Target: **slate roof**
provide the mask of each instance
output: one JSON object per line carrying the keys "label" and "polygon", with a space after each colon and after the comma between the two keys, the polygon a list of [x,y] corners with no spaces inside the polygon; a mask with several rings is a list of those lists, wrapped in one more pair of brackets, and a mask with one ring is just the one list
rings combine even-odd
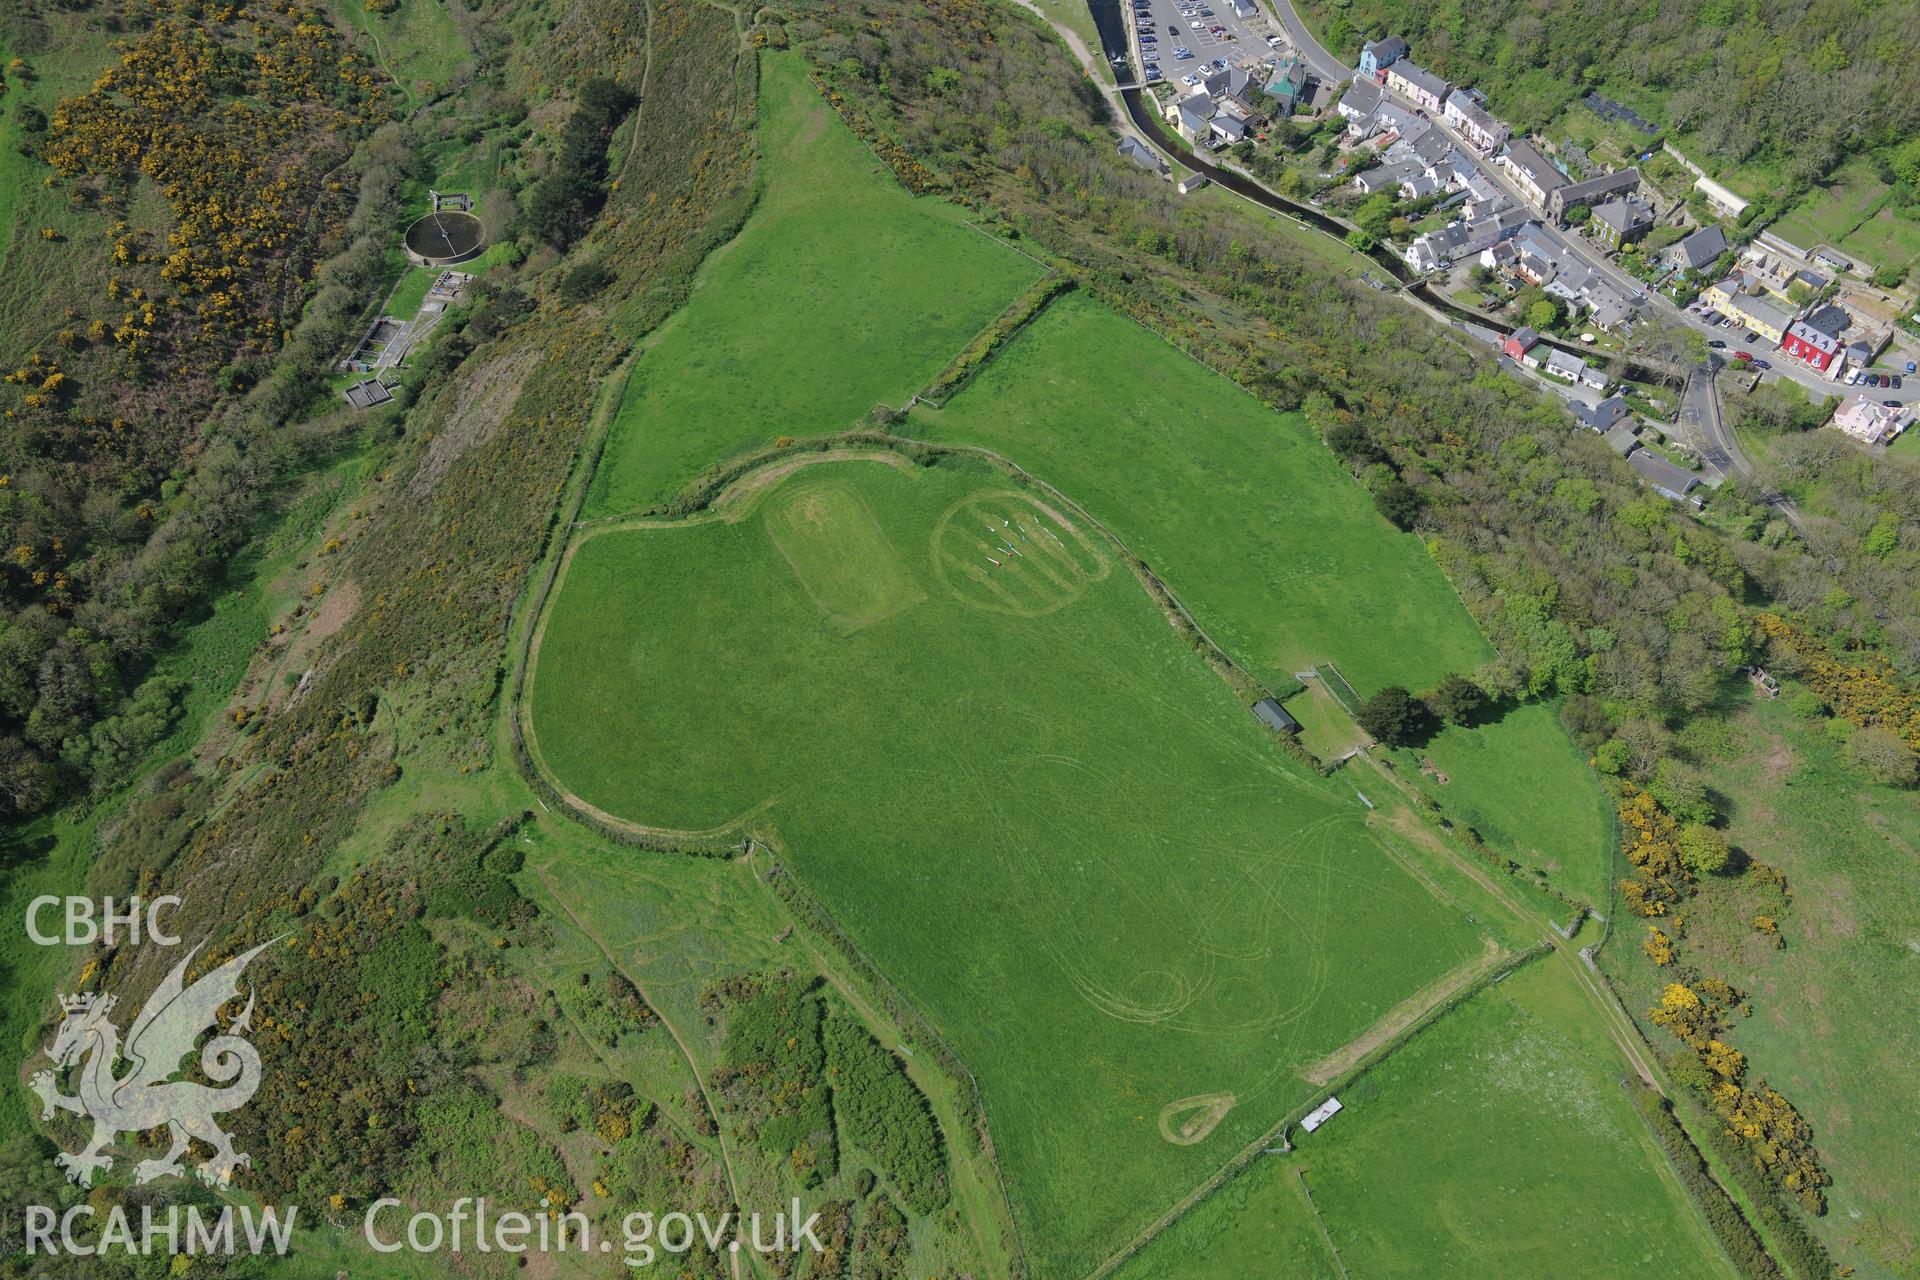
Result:
{"label": "slate roof", "polygon": [[1724,233],[1718,225],[1709,225],[1693,232],[1675,244],[1672,251],[1673,258],[1685,269],[1698,270],[1715,262],[1728,246]]}

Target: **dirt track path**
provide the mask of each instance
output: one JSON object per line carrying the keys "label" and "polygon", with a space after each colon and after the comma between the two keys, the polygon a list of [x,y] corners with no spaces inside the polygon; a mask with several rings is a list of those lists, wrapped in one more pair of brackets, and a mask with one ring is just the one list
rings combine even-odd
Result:
{"label": "dirt track path", "polygon": [[1447,973],[1395,1006],[1357,1038],[1307,1067],[1302,1074],[1314,1085],[1324,1085],[1346,1073],[1372,1052],[1393,1039],[1422,1018],[1427,1013],[1501,964],[1515,958],[1491,938],[1486,938],[1483,953]]}

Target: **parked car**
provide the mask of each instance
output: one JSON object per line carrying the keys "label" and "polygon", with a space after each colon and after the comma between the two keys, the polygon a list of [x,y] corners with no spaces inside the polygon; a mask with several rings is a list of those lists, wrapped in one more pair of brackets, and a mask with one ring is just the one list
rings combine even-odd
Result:
{"label": "parked car", "polygon": [[1754,362],[1754,357],[1751,352],[1744,350],[1739,350],[1734,353],[1735,358],[1750,363]]}
{"label": "parked car", "polygon": [[1902,406],[1900,401],[1892,399],[1887,399],[1882,402],[1884,406],[1891,408],[1901,408]]}
{"label": "parked car", "polygon": [[1881,382],[1879,374],[1867,374],[1867,385],[1870,387],[1879,387]]}
{"label": "parked car", "polygon": [[1712,339],[1708,341],[1709,348],[1720,349],[1724,349],[1726,345],[1725,341],[1718,339]]}
{"label": "parked car", "polygon": [[1906,365],[1905,372],[1910,375],[1920,371],[1920,367],[1913,361],[1909,361]]}
{"label": "parked car", "polygon": [[1176,60],[1189,60],[1194,56],[1191,50],[1186,47],[1182,46],[1176,48],[1174,52]]}
{"label": "parked car", "polygon": [[1755,358],[1750,361],[1755,368],[1763,370],[1770,370],[1772,367],[1769,361],[1759,358]]}
{"label": "parked car", "polygon": [[1893,388],[1899,389],[1903,386],[1902,379],[1898,374],[1891,377],[1891,384]]}

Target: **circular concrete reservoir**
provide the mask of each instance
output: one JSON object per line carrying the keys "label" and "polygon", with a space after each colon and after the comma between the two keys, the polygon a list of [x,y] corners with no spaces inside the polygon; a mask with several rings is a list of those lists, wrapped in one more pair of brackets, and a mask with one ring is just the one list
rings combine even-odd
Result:
{"label": "circular concrete reservoir", "polygon": [[405,236],[405,248],[409,258],[418,265],[429,267],[449,266],[475,258],[485,247],[485,229],[480,219],[471,213],[454,211],[441,211],[423,216],[410,225]]}

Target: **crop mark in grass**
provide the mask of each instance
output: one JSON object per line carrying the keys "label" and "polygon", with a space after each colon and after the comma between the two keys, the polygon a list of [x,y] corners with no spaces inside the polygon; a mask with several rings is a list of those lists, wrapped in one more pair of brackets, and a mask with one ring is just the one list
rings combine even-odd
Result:
{"label": "crop mark in grass", "polygon": [[1099,543],[1051,505],[1009,489],[973,494],[950,507],[936,523],[931,551],[936,577],[955,596],[970,607],[1031,617],[1045,615],[1077,599],[1090,584],[1106,578],[1112,562]]}
{"label": "crop mark in grass", "polygon": [[864,500],[850,485],[834,479],[788,487],[767,511],[764,526],[810,598],[835,629],[849,635],[926,600]]}
{"label": "crop mark in grass", "polygon": [[1161,1135],[1169,1143],[1182,1146],[1194,1145],[1205,1139],[1236,1104],[1235,1094],[1228,1092],[1196,1095],[1169,1103],[1160,1112],[1158,1122]]}

